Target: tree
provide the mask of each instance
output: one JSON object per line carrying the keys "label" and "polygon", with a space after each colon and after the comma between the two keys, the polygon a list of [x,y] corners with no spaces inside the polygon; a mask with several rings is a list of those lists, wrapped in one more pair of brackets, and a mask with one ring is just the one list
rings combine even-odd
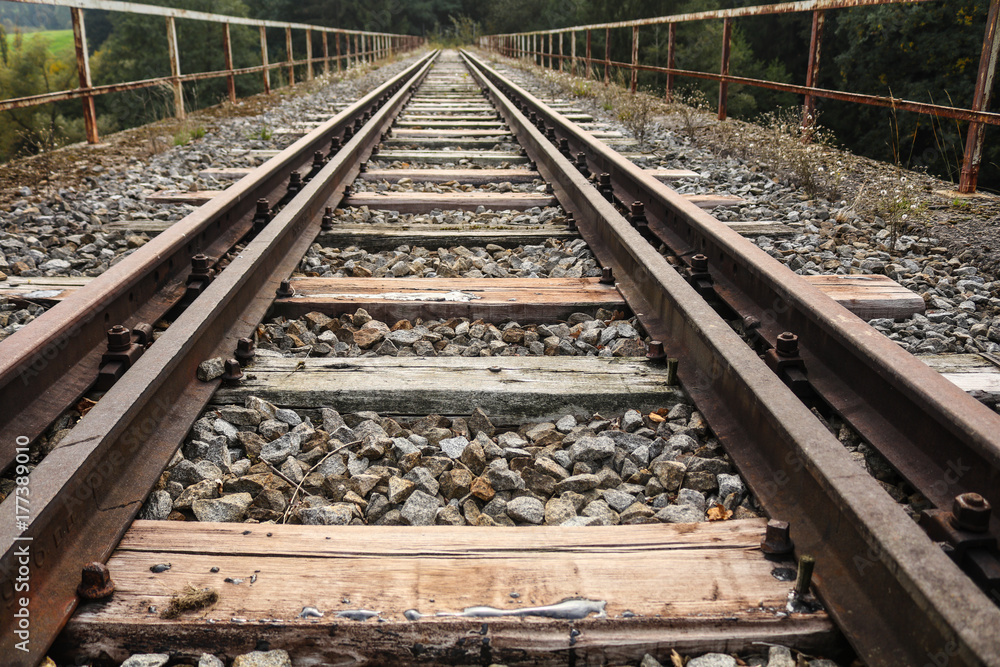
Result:
{"label": "tree", "polygon": [[[68,59],[60,60],[51,55],[48,39],[41,35],[25,36],[16,31],[11,48],[6,51],[3,64],[0,68],[0,99],[24,97],[72,88],[76,83],[76,68]],[[2,113],[3,120],[0,124],[0,158],[7,159],[18,154],[33,153],[73,140],[82,139],[82,119],[69,121],[66,114],[72,103],[67,102],[10,110]]]}
{"label": "tree", "polygon": [[[161,17],[113,12],[111,16],[112,29],[100,52],[92,60],[94,84],[134,81],[167,76],[171,74],[165,19]],[[224,70],[223,27],[219,23],[177,19],[176,26],[182,74]],[[164,87],[101,96],[97,99],[101,114],[110,114],[120,126],[136,126],[172,113],[172,92]],[[226,78],[215,78],[184,84],[185,107],[200,108],[217,103],[227,96]],[[237,16],[247,16],[249,10],[241,0],[169,0],[160,3],[166,6]],[[232,25],[231,36],[234,64],[237,68],[252,56],[256,65],[259,49],[256,31]],[[259,75],[236,77],[237,94],[243,96],[259,92],[262,86]]]}

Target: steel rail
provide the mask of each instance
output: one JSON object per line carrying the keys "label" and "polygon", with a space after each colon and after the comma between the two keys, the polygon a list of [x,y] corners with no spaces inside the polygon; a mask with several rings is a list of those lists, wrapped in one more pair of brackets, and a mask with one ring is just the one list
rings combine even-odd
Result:
{"label": "steel rail", "polygon": [[[697,252],[707,256],[715,295],[741,316],[754,318],[760,324],[757,337],[769,347],[783,331],[798,334],[800,356],[804,359],[809,382],[825,401],[884,455],[909,482],[939,508],[950,508],[956,495],[967,492],[979,492],[995,506],[1000,506],[1000,416],[974,399],[748,241],[625,158],[537,100],[531,104],[560,137],[568,139],[572,152],[585,151],[591,171],[609,173],[617,195],[622,202],[643,202],[650,221],[650,231],[686,262]],[[992,517],[992,533],[1000,536],[1000,516]]]}
{"label": "steel rail", "polygon": [[[393,95],[286,207],[282,209],[79,423],[29,476],[32,517],[27,529],[17,532],[14,495],[0,505],[0,587],[2,610],[0,617],[0,654],[7,665],[37,664],[78,603],[76,589],[84,563],[107,560],[188,431],[221,381],[203,382],[196,379],[198,363],[216,356],[230,357],[238,338],[250,335],[272,303],[279,281],[287,279],[319,232],[322,208],[336,205],[370,153],[432,65],[435,52],[378,90],[392,85]],[[28,653],[17,652],[15,575],[18,570],[18,548],[30,548],[31,641]],[[353,106],[355,111],[366,108],[369,97]]]}
{"label": "steel rail", "polygon": [[[586,137],[551,109],[470,54],[462,52],[509,125],[565,207],[575,214],[580,231],[601,262],[614,268],[620,289],[651,336],[663,341],[670,355],[682,358],[679,377],[769,514],[790,521],[798,553],[816,556],[816,586],[826,606],[869,665],[922,665],[944,657],[944,665],[1000,665],[1000,611],[847,453],[844,447],[674,268],[597,191],[518,109],[506,94],[555,125],[562,137],[573,137],[583,147]],[[667,198],[674,216],[705,227],[699,234],[736,247],[739,236],[674,195],[652,192],[649,199]],[[842,323],[853,316],[810,288],[794,294],[786,287],[779,304],[833,309],[833,330],[860,328]],[[764,267],[740,262],[740,270],[762,286],[768,277],[792,273],[758,250],[745,253]],[[658,184],[632,165],[614,162],[616,179],[628,177],[651,189]],[[890,343],[869,328],[869,342],[880,352]],[[612,159],[603,143],[586,141],[601,160]],[[973,429],[997,423],[974,409]],[[971,400],[948,389],[946,396],[968,408]],[[847,331],[844,338],[859,337],[859,331]],[[931,381],[932,371],[919,379]]]}
{"label": "steel rail", "polygon": [[421,67],[422,60],[380,86],[303,137],[136,251],[3,342],[4,353],[0,361],[0,405],[5,406],[0,416],[0,471],[12,462],[17,437],[33,440],[64,410],[75,403],[95,380],[101,356],[105,349],[107,328],[121,323],[131,327],[140,322],[155,322],[181,299],[193,255],[201,251],[214,261],[226,254],[251,228],[257,199],[266,198],[273,204],[285,193],[285,184],[291,172],[308,166],[316,151],[327,152],[331,139],[378,105],[379,101]]}

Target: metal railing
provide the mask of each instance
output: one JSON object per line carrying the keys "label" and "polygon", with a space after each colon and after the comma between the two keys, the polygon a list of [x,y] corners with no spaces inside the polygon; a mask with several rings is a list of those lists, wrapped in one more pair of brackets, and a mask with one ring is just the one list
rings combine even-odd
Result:
{"label": "metal railing", "polygon": [[[965,193],[975,193],[982,153],[985,125],[1000,125],[1000,113],[987,112],[1000,48],[1000,39],[996,39],[1000,0],[991,0],[972,104],[967,108],[924,103],[897,98],[856,93],[817,87],[825,12],[829,10],[889,4],[913,4],[931,0],[802,0],[802,1],[570,27],[550,30],[491,35],[480,38],[479,47],[510,57],[531,59],[538,65],[564,71],[568,60],[570,72],[577,75],[580,63],[585,64],[584,75],[591,79],[596,66],[603,68],[603,82],[608,83],[612,67],[630,71],[630,90],[636,91],[639,70],[666,74],[666,100],[670,99],[677,76],[719,81],[718,114],[720,121],[727,117],[728,84],[745,85],[804,95],[803,125],[810,125],[815,116],[815,98],[822,98],[883,107],[969,122],[958,191]],[[735,18],[802,12],[812,12],[811,38],[807,61],[805,86],[731,75],[729,69],[732,23]],[[675,66],[676,24],[713,19],[723,21],[721,60],[719,73],[679,69]],[[666,25],[668,29],[667,66],[639,64],[639,27]],[[612,61],[610,46],[611,29],[631,28],[631,62]],[[605,50],[603,59],[592,57],[592,30],[605,30]],[[577,32],[585,32],[585,56],[577,57]],[[565,53],[563,35],[569,35],[570,53]]]}
{"label": "metal railing", "polygon": [[[7,0],[13,2],[69,7],[71,11],[79,86],[75,89],[52,92],[24,97],[0,100],[0,111],[4,111],[75,99],[82,99],[87,141],[92,144],[100,142],[94,100],[96,96],[169,84],[173,91],[175,117],[186,117],[183,94],[183,82],[226,77],[229,102],[236,102],[235,76],[261,72],[265,94],[271,92],[271,69],[287,68],[289,86],[295,82],[294,66],[306,66],[306,80],[314,79],[314,65],[322,62],[324,75],[329,73],[333,61],[338,71],[357,63],[368,63],[419,47],[426,41],[419,36],[331,28],[324,26],[246,18],[112,0]],[[83,10],[98,10],[159,16],[165,17],[171,76],[96,86],[92,84]],[[221,43],[225,66],[223,70],[185,74],[181,72],[175,19],[197,20],[222,24]],[[259,27],[261,65],[234,68],[229,27],[233,24]],[[266,28],[276,28],[285,30],[286,61],[269,62]],[[306,55],[304,59],[294,60],[292,30],[305,30]],[[313,57],[313,31],[320,33],[322,41],[322,57]],[[330,35],[333,35],[334,55],[330,53]]]}

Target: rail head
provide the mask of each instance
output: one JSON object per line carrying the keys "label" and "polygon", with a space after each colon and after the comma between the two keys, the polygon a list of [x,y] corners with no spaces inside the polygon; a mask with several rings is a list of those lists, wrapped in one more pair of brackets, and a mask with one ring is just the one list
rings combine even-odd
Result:
{"label": "rail head", "polygon": [[[849,632],[856,647],[871,665],[923,664],[943,650],[960,665],[993,664],[1000,653],[1000,611],[942,552],[862,468],[851,460],[843,446],[687,283],[514,105],[507,95],[554,122],[559,115],[468,52],[463,53],[517,136],[565,205],[576,216],[579,229],[604,265],[613,265],[621,289],[651,336],[662,339],[670,355],[683,358],[678,375],[770,515],[791,521],[799,553],[817,556],[816,583],[828,609]],[[597,151],[599,142],[587,140]],[[557,128],[570,125],[564,118]]]}

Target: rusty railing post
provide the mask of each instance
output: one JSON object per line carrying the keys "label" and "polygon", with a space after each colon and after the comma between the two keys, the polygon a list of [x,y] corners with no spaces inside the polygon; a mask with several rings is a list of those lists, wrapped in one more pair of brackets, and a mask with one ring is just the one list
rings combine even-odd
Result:
{"label": "rusty railing post", "polygon": [[328,31],[322,31],[323,69],[324,76],[328,76],[330,72],[329,59],[328,36]]}
{"label": "rusty railing post", "polygon": [[577,31],[570,31],[570,41],[571,75],[576,76],[578,72],[578,66],[576,52]]}
{"label": "rusty railing post", "polygon": [[[806,86],[810,88],[815,87],[818,79],[820,59],[822,34],[825,21],[825,14],[823,10],[814,10],[812,17],[811,38],[808,58],[809,58],[806,76]],[[803,119],[802,123],[803,127],[811,127],[815,121],[815,99],[811,94],[806,94],[804,100]]]}
{"label": "rusty railing post", "polygon": [[313,67],[312,38],[312,31],[308,27],[306,30],[306,53],[307,67],[306,80],[308,81],[312,80],[314,76]]}
{"label": "rusty railing post", "polygon": [[[548,35],[547,41],[548,43],[546,51],[546,66],[548,69],[552,69],[553,41],[553,37],[551,31]],[[543,40],[544,43],[544,37]]]}
{"label": "rusty railing post", "polygon": [[606,28],[605,43],[604,79],[605,84],[609,83],[610,79],[610,28]]}
{"label": "rusty railing post", "polygon": [[560,32],[558,36],[558,45],[559,53],[558,57],[559,67],[559,71],[562,72],[564,71],[564,55],[563,32]]}
{"label": "rusty railing post", "polygon": [[592,32],[589,28],[586,32],[585,61],[586,62],[585,69],[585,75],[588,80],[592,77]]}
{"label": "rusty railing post", "polygon": [[233,60],[231,42],[230,26],[229,22],[224,22],[223,28],[224,63],[227,74],[227,90],[230,103],[235,103],[236,99],[235,80],[233,68]]}
{"label": "rusty railing post", "polygon": [[[79,86],[82,90],[89,90],[92,86],[84,19],[82,9],[74,7],[71,11]],[[94,99],[93,95],[86,95],[82,98],[83,111],[87,141],[91,144],[99,144],[99,138]]]}
{"label": "rusty railing post", "polygon": [[291,27],[287,26],[285,29],[286,43],[286,49],[288,77],[288,85],[291,86],[295,83],[293,49]]}
{"label": "rusty railing post", "polygon": [[336,57],[337,71],[339,74],[342,70],[341,51],[341,34],[335,31],[335,47]]}
{"label": "rusty railing post", "polygon": [[259,28],[262,63],[263,82],[265,94],[270,94],[271,90],[270,79],[270,72],[268,54],[266,32],[266,27],[262,25]]}
{"label": "rusty railing post", "polygon": [[631,92],[635,93],[637,89],[638,63],[638,49],[639,35],[638,26],[633,26],[632,33],[631,75],[630,86]]}
{"label": "rusty railing post", "polygon": [[729,73],[730,47],[732,28],[732,18],[724,18],[722,52],[720,71],[719,99],[718,104],[718,116],[719,120],[725,120],[727,111],[728,89],[728,82],[726,79]]}
{"label": "rusty railing post", "polygon": [[[1000,46],[1000,41],[996,37],[1000,0],[991,0],[984,38],[973,103],[971,109],[975,111],[985,110],[989,105]],[[985,129],[985,124],[977,122],[970,122],[967,137],[960,177],[959,192],[967,194],[975,192],[981,160]]]}
{"label": "rusty railing post", "polygon": [[[668,70],[673,70],[675,66],[676,27],[676,23],[671,22],[668,26],[668,42],[667,65]],[[674,82],[674,73],[671,71],[667,73],[666,80],[665,101],[669,103],[672,99],[672,93]]]}
{"label": "rusty railing post", "polygon": [[184,105],[182,84],[180,78],[180,73],[179,52],[177,42],[176,30],[174,17],[170,16],[166,18],[166,24],[171,73],[174,96],[175,116],[180,119],[184,119],[186,116]]}

